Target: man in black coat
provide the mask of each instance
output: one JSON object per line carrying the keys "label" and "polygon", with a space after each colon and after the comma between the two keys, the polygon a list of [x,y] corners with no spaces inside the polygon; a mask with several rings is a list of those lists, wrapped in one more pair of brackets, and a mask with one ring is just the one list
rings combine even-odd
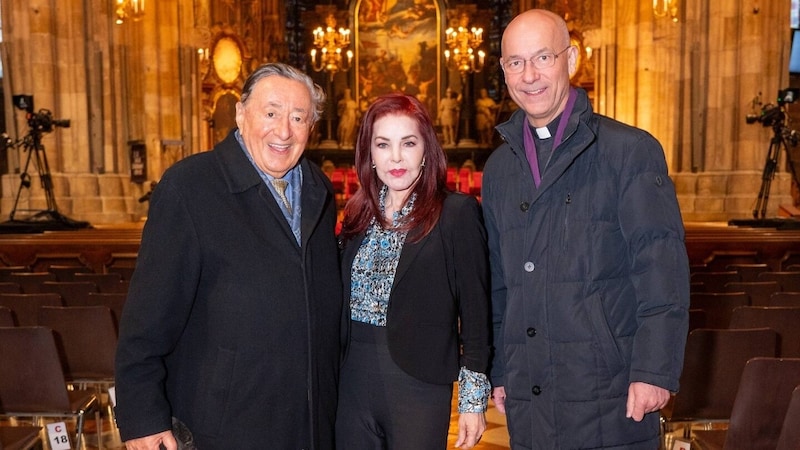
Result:
{"label": "man in black coat", "polygon": [[138,259],[122,318],[116,364],[117,421],[127,449],[177,449],[172,421],[191,432],[194,445],[200,449],[332,449],[339,356],[339,329],[342,301],[335,235],[336,208],[330,183],[319,168],[302,158],[305,145],[325,103],[325,93],[306,75],[284,64],[267,64],[257,69],[246,81],[236,111],[237,128],[211,151],[188,157],[167,170],[153,193]]}

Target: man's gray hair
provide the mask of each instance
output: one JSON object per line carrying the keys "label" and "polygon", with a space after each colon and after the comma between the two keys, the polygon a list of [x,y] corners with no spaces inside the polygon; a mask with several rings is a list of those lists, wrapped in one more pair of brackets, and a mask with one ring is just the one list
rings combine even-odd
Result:
{"label": "man's gray hair", "polygon": [[309,91],[312,100],[313,108],[312,125],[316,124],[323,114],[325,107],[326,95],[322,88],[313,81],[307,74],[292,66],[282,63],[266,63],[257,68],[245,81],[240,99],[240,103],[245,103],[252,92],[253,88],[258,81],[270,76],[279,76],[303,83]]}

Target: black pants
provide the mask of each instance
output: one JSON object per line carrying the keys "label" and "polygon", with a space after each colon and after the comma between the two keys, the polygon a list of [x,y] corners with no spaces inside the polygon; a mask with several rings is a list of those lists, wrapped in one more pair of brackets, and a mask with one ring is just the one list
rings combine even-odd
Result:
{"label": "black pants", "polygon": [[441,450],[446,449],[452,397],[452,384],[440,385],[423,382],[407,374],[395,364],[390,355],[386,341],[386,329],[354,321],[351,324],[351,338],[348,356],[341,373],[336,428],[336,438],[337,450]]}

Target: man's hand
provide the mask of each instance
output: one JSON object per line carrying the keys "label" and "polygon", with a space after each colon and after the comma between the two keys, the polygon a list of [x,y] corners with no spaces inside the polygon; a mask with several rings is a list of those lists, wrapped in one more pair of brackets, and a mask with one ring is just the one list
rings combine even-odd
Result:
{"label": "man's hand", "polygon": [[666,405],[670,397],[669,391],[660,387],[641,382],[634,382],[630,384],[629,389],[626,412],[626,417],[631,418],[637,422],[641,421],[647,413],[658,411]]}
{"label": "man's hand", "polygon": [[501,414],[506,414],[505,402],[506,396],[505,391],[503,386],[500,386],[493,388],[491,398],[497,409]]}
{"label": "man's hand", "polygon": [[126,441],[125,444],[127,450],[160,450],[160,444],[167,450],[177,450],[177,442],[170,430],[168,430],[160,433]]}

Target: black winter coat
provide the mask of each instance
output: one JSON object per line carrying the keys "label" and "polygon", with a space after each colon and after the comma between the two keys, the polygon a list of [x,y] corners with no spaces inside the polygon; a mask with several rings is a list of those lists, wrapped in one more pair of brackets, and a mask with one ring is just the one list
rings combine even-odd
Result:
{"label": "black winter coat", "polygon": [[521,109],[497,128],[505,141],[491,156],[485,167],[482,196],[490,253],[495,353],[492,371],[493,385],[506,387],[509,430],[513,449],[658,448],[659,413],[649,413],[641,423],[625,418],[628,384],[638,380],[677,392],[688,324],[689,276],[683,226],[673,184],[669,178],[662,148],[650,134],[593,113],[585,92],[579,89],[576,105],[565,132],[564,142],[555,150],[536,190],[523,146],[522,127],[526,117]]}

